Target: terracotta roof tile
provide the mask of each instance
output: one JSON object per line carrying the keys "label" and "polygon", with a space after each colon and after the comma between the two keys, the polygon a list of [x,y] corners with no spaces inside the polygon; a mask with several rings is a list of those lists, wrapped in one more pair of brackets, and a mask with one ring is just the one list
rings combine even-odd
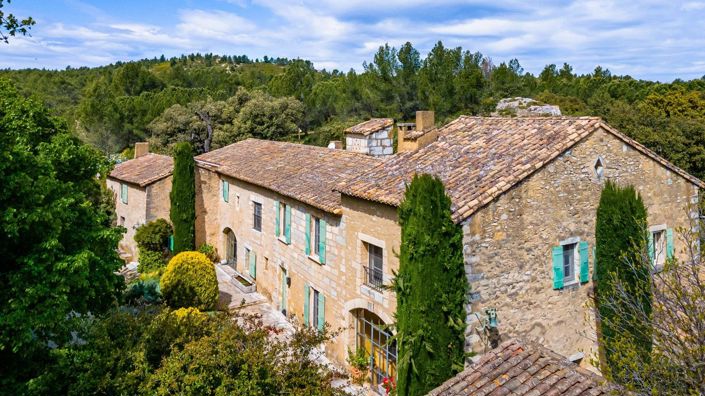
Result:
{"label": "terracotta roof tile", "polygon": [[499,395],[524,396],[544,395],[548,394],[564,396],[569,395],[606,395],[618,388],[606,382],[602,377],[582,368],[542,346],[532,343],[526,343],[517,339],[512,339],[502,344],[497,348],[485,354],[476,363],[430,392],[429,396]]}
{"label": "terracotta roof tile", "polygon": [[199,166],[208,168],[225,175],[269,189],[331,213],[340,214],[341,201],[340,193],[334,191],[334,187],[345,178],[367,171],[379,163],[379,159],[362,154],[341,150],[291,143],[252,139],[248,139],[195,157]]}
{"label": "terracotta roof tile", "polygon": [[372,118],[372,119],[362,122],[346,129],[345,132],[348,133],[353,133],[357,134],[368,135],[393,125],[394,121],[390,118]]}
{"label": "terracotta roof tile", "polygon": [[173,170],[173,159],[169,156],[152,153],[149,153],[140,157],[117,164],[108,177],[143,187],[155,182],[172,174]]}
{"label": "terracotta roof tile", "polygon": [[438,129],[438,140],[416,151],[402,153],[386,160],[369,171],[347,180],[339,185],[338,190],[345,194],[398,207],[407,185],[416,173],[429,173],[437,176],[444,182],[446,190],[452,201],[453,218],[457,223],[462,221],[561,154],[599,128],[603,128],[634,148],[704,189],[705,183],[670,163],[643,146],[608,126],[597,117],[525,117],[519,118],[497,117],[475,117],[463,116]]}

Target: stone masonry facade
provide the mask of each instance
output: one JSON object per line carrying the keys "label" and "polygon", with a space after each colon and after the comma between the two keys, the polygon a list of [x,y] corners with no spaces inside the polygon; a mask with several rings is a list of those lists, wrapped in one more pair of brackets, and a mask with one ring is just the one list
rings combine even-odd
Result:
{"label": "stone masonry facade", "polygon": [[392,155],[394,151],[394,145],[392,133],[393,126],[390,126],[368,135],[347,133],[345,137],[346,145],[346,149],[350,151],[362,153],[378,157]]}
{"label": "stone masonry facade", "polygon": [[[542,344],[565,356],[584,353],[583,365],[597,352],[594,314],[588,306],[593,292],[594,249],[596,212],[604,180],[609,179],[624,185],[634,185],[647,205],[649,226],[661,225],[671,229],[691,226],[690,217],[698,215],[689,211],[689,204],[697,202],[698,188],[690,182],[642,154],[604,130],[598,130],[468,219],[463,224],[466,270],[471,289],[467,336],[468,347],[479,353],[486,351],[487,346],[480,340],[476,313],[482,314],[486,307],[497,308],[500,334],[503,338],[517,336]],[[590,274],[588,282],[574,284],[554,291],[551,248],[570,238],[586,241],[588,245]],[[677,257],[681,255],[685,245],[676,236],[674,249]],[[605,167],[603,177],[599,179],[595,166],[598,158]]]}

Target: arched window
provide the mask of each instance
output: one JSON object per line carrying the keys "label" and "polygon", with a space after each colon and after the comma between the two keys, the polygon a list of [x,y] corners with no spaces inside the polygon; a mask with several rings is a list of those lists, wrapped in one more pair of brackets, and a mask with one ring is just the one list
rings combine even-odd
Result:
{"label": "arched window", "polygon": [[396,377],[396,371],[397,353],[396,342],[392,339],[392,333],[386,328],[386,324],[379,317],[373,313],[364,309],[356,309],[352,313],[355,318],[356,344],[356,349],[363,349],[366,355],[370,360],[371,381],[373,385],[380,385],[385,377]]}

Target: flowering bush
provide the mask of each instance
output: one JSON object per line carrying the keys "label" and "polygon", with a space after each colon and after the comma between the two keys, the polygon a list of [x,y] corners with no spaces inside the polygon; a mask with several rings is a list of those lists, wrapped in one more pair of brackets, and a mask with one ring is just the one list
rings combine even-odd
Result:
{"label": "flowering bush", "polygon": [[387,377],[383,378],[382,385],[385,390],[387,396],[388,395],[395,396],[396,394],[396,384],[394,378],[390,376],[391,377]]}

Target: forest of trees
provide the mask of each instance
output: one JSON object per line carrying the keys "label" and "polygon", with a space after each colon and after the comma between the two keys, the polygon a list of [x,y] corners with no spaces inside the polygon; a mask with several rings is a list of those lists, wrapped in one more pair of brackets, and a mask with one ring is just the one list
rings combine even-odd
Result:
{"label": "forest of trees", "polygon": [[36,96],[57,114],[66,118],[73,133],[107,153],[116,153],[141,140],[150,139],[157,150],[168,152],[175,142],[192,137],[202,137],[209,125],[213,131],[213,148],[248,137],[297,141],[321,145],[340,137],[345,126],[369,117],[389,117],[409,121],[417,109],[433,109],[440,124],[462,114],[482,115],[491,112],[499,99],[514,96],[532,97],[542,102],[559,105],[565,115],[595,115],[697,176],[705,178],[705,78],[667,83],[637,80],[627,76],[615,76],[598,65],[591,74],[577,75],[570,65],[547,65],[538,76],[525,72],[517,59],[495,64],[488,56],[459,48],[447,48],[439,41],[425,57],[409,43],[397,48],[386,45],[379,48],[371,61],[363,63],[363,71],[316,70],[310,61],[269,58],[252,60],[245,56],[194,54],[168,59],[164,57],[98,67],[61,70],[1,70],[0,76],[12,79],[23,94]]}

